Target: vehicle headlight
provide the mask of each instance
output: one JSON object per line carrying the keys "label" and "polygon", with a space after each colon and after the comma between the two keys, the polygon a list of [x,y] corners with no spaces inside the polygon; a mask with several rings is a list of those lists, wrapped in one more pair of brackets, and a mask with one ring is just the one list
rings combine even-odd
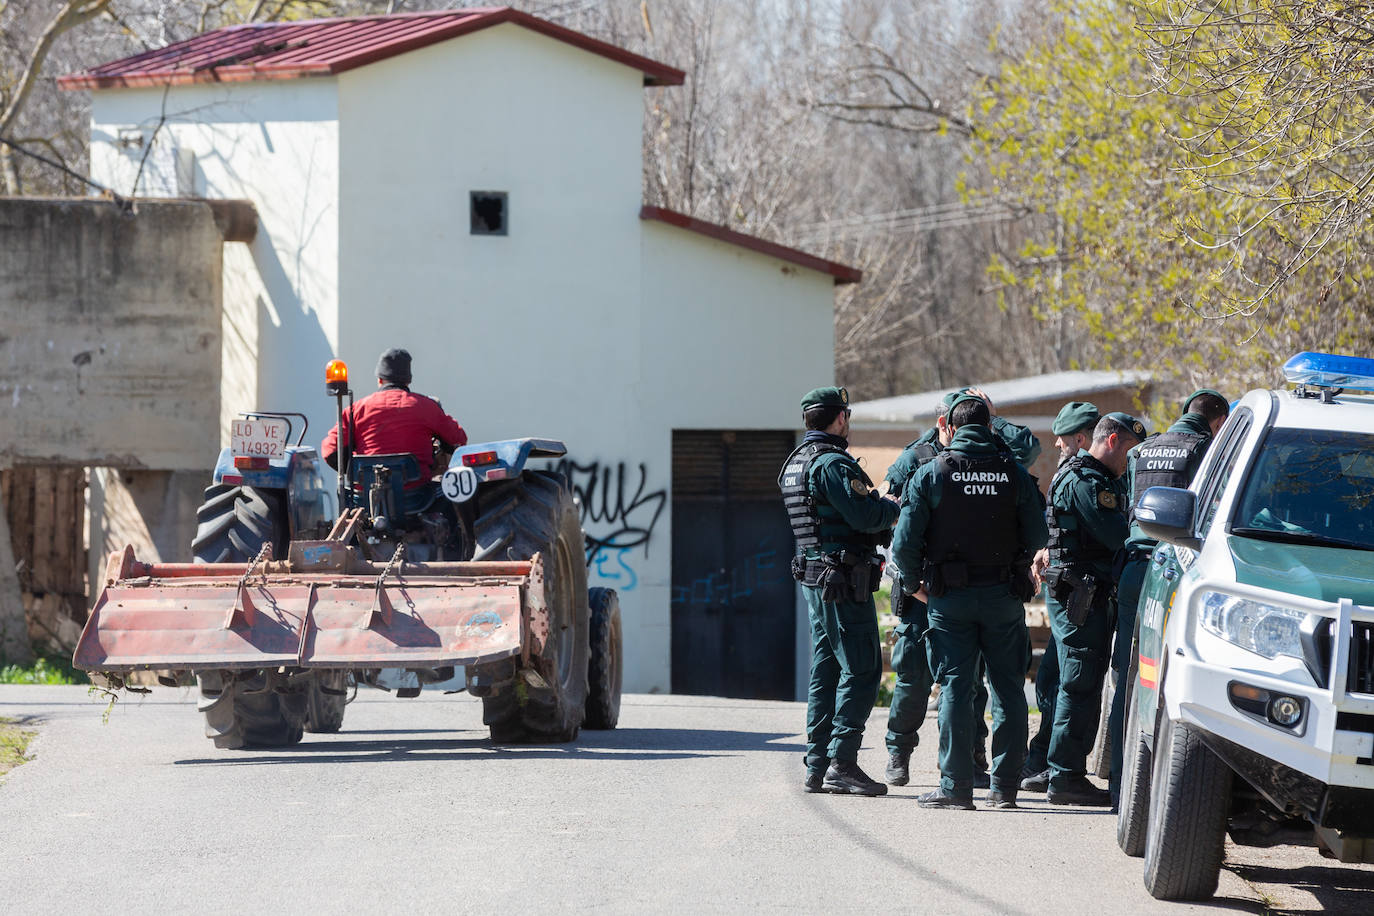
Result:
{"label": "vehicle headlight", "polygon": [[1285,655],[1302,658],[1303,654],[1300,638],[1300,627],[1309,614],[1298,610],[1270,605],[1232,595],[1215,592],[1205,592],[1202,597],[1200,624],[1204,629],[1226,641],[1267,658]]}

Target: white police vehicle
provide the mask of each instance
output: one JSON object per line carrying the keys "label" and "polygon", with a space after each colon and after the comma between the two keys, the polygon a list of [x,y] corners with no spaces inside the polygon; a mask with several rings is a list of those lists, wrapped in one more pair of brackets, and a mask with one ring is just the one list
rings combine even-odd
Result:
{"label": "white police vehicle", "polygon": [[1237,403],[1188,490],[1154,487],[1141,496],[1135,515],[1146,532],[1161,541],[1152,557],[1138,612],[1138,648],[1130,677],[1117,840],[1126,854],[1145,857],[1145,886],[1159,899],[1199,899],[1215,893],[1226,834],[1239,844],[1266,846],[1314,839],[1325,853],[1345,861],[1374,861],[1374,359],[1303,353],[1283,367],[1292,390],[1252,391]]}

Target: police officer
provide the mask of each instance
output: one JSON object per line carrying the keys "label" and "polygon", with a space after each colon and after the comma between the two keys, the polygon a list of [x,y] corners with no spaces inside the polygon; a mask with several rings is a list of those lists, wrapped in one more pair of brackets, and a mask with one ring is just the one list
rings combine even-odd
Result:
{"label": "police officer", "polygon": [[1033,592],[1029,569],[1031,555],[1046,543],[1047,532],[1038,491],[1030,475],[1018,465],[990,428],[989,404],[974,395],[964,395],[954,401],[947,417],[953,434],[946,450],[920,468],[907,486],[891,553],[908,589],[919,583],[928,603],[930,665],[941,686],[938,718],[940,786],[917,799],[920,806],[972,809],[974,720],[973,697],[980,654],[985,661],[993,698],[991,806],[1014,807],[1027,730],[1027,708],[1023,687],[1029,648],[1023,603]]}
{"label": "police officer", "polygon": [[806,791],[872,796],[886,794],[887,786],[868,777],[857,763],[864,725],[875,704],[883,670],[874,597],[882,569],[876,547],[887,542],[898,513],[897,500],[877,495],[870,479],[846,450],[850,411],[847,390],[831,387],[813,390],[800,401],[807,431],[802,443],[788,458],[778,479],[799,552],[792,562],[793,575],[802,585],[808,606],[813,648],[807,715]]}
{"label": "police officer", "polygon": [[1134,509],[1145,490],[1153,486],[1188,487],[1213,439],[1229,415],[1229,404],[1218,391],[1199,388],[1184,401],[1184,411],[1178,420],[1164,432],[1149,438],[1131,450],[1128,463],[1127,490],[1131,495],[1128,521],[1131,527],[1119,561],[1121,568],[1117,591],[1117,623],[1111,665],[1116,686],[1108,724],[1112,752],[1109,786],[1113,808],[1117,805],[1122,764],[1126,691],[1123,678],[1129,675],[1136,636],[1135,626],[1139,597],[1150,557],[1156,545],[1135,523]]}
{"label": "police officer", "polygon": [[1049,564],[1044,573],[1051,627],[1058,646],[1060,681],[1049,753],[1048,799],[1051,803],[1077,805],[1109,805],[1108,793],[1086,779],[1087,756],[1100,720],[1100,695],[1109,657],[1113,615],[1113,562],[1128,533],[1124,509],[1128,502],[1124,479],[1129,450],[1144,438],[1145,427],[1138,419],[1116,411],[1103,416],[1095,428],[1091,445],[1069,461],[1051,491],[1047,516],[1049,523]]}
{"label": "police officer", "polygon": [[[1052,632],[1036,673],[1035,694],[1041,718],[1038,729],[1030,742],[1022,772],[1022,790],[1044,792],[1048,785],[1048,754],[1053,726],[1055,702],[1059,686],[1059,669],[1057,644]],[[1074,456],[1091,445],[1093,430],[1100,418],[1099,408],[1089,402],[1074,401],[1065,404],[1056,417],[1051,428],[1059,454],[1059,465],[1049,487],[1052,491],[1067,462]],[[1043,550],[1037,554],[1035,573],[1038,578],[1047,562],[1047,553]]]}
{"label": "police officer", "polygon": [[[892,594],[892,613],[898,618],[891,662],[895,677],[886,738],[889,760],[885,774],[888,783],[901,787],[909,782],[909,760],[919,740],[918,730],[924,722],[933,682],[923,636],[928,627],[926,603],[906,593],[900,574],[894,571]],[[900,496],[916,471],[948,445],[954,432],[948,423],[948,409],[961,395],[974,394],[989,404],[992,431],[1005,443],[1015,461],[1027,470],[1040,454],[1041,445],[1030,429],[997,416],[988,395],[979,388],[963,388],[945,395],[938,409],[936,426],[908,445],[889,468],[886,478],[890,495]],[[984,717],[988,700],[981,664],[975,696],[975,789],[990,786],[986,748],[987,726]]]}

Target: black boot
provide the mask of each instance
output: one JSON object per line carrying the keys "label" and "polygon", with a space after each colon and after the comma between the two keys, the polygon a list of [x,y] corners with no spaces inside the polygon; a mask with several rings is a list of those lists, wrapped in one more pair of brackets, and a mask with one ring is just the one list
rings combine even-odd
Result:
{"label": "black boot", "polygon": [[889,762],[886,768],[885,775],[887,782],[894,786],[906,786],[909,781],[909,763],[912,751],[908,749],[891,752]]}
{"label": "black boot", "polygon": [[828,758],[819,758],[814,767],[808,763],[806,778],[804,784],[804,790],[808,793],[821,793],[826,791],[824,784],[824,777],[829,764]]}
{"label": "black boot", "polygon": [[953,808],[965,810],[976,810],[971,797],[962,798],[946,794],[938,788],[918,797],[918,806],[922,808]]}
{"label": "black boot", "polygon": [[1046,792],[1048,788],[1050,776],[1050,771],[1047,769],[1021,780],[1021,790],[1032,792]]}
{"label": "black boot", "polygon": [[825,775],[824,782],[824,790],[838,794],[851,794],[867,796],[881,796],[887,794],[887,786],[868,777],[856,762],[833,760]]}
{"label": "black boot", "polygon": [[1111,803],[1109,792],[1094,785],[1084,776],[1072,776],[1057,786],[1053,784],[1049,785],[1047,799],[1051,804],[1097,807],[1110,807]]}
{"label": "black boot", "polygon": [[987,806],[991,808],[1004,809],[1015,809],[1019,807],[1016,802],[1017,790],[1014,786],[1009,789],[995,788],[990,789],[987,798]]}

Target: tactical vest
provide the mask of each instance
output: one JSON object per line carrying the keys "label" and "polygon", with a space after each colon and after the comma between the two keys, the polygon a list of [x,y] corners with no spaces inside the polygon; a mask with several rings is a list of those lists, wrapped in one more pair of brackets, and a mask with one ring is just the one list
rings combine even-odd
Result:
{"label": "tactical vest", "polygon": [[1051,484],[1046,516],[1049,533],[1048,548],[1050,565],[1065,567],[1109,560],[1115,555],[1115,550],[1109,549],[1081,531],[1079,519],[1074,513],[1061,511],[1056,504],[1058,498],[1081,469],[1083,477],[1100,480],[1104,486],[1111,489],[1113,478],[1111,471],[1094,456],[1079,453],[1060,466]]}
{"label": "tactical vest", "polygon": [[911,479],[922,466],[940,453],[938,446],[931,442],[918,440],[908,445],[904,451],[911,450],[915,460],[905,478],[899,482],[895,481],[889,481],[889,495],[901,497]]}
{"label": "tactical vest", "polygon": [[1016,466],[1008,451],[1000,450],[994,455],[976,457],[948,450],[939,455],[940,499],[932,514],[926,536],[926,555],[931,563],[942,564],[955,562],[966,564],[971,568],[1009,568],[1017,558],[1020,550],[1017,510],[1018,487],[1015,474]]}
{"label": "tactical vest", "polygon": [[[835,545],[870,550],[876,545],[876,537],[855,531],[846,523],[835,508],[816,499],[809,487],[809,472],[814,460],[824,454],[833,452],[848,455],[844,449],[832,444],[821,442],[806,442],[794,450],[785,462],[778,481],[799,554],[804,554],[809,550],[820,551],[824,545]],[[871,479],[856,465],[859,477],[867,486],[872,487]]]}
{"label": "tactical vest", "polygon": [[1151,437],[1136,447],[1133,490],[1131,496],[1129,523],[1135,524],[1135,507],[1140,497],[1150,486],[1185,488],[1191,483],[1192,472],[1209,446],[1212,437],[1191,433],[1167,431]]}

